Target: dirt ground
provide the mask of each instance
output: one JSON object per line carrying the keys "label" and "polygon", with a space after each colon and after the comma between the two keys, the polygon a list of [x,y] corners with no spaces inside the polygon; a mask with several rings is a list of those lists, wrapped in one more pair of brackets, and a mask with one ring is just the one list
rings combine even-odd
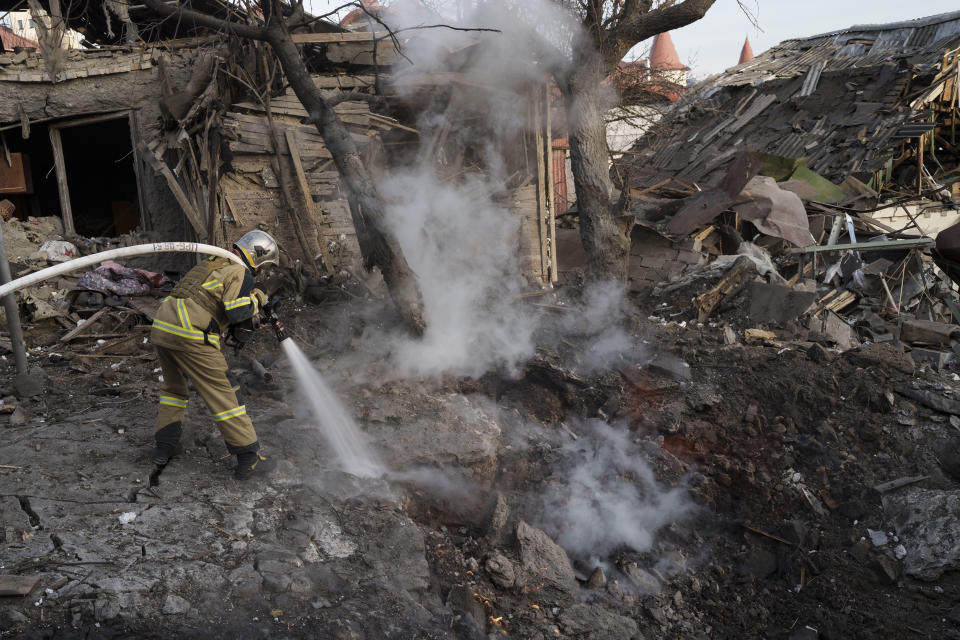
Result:
{"label": "dirt ground", "polygon": [[[148,463],[159,371],[148,345],[139,340],[125,357],[93,357],[110,346],[36,347],[29,357],[47,379],[43,395],[14,398],[12,357],[3,362],[5,404],[20,407],[0,417],[0,574],[38,577],[39,584],[28,596],[0,598],[0,637],[46,638],[200,637],[423,638],[960,638],[960,499],[960,419],[951,413],[960,385],[954,374],[922,371],[889,344],[839,354],[805,342],[726,343],[723,327],[663,322],[639,300],[627,327],[641,351],[605,370],[583,373],[576,360],[583,345],[574,337],[540,336],[540,347],[518,376],[488,374],[482,378],[406,379],[384,372],[383,357],[365,338],[392,321],[359,303],[331,303],[287,309],[289,331],[338,391],[395,476],[366,481],[341,473],[303,404],[272,336],[259,334],[241,355],[227,357],[243,377],[248,407],[267,452],[281,456],[280,469],[268,480],[245,484],[234,481],[227,452],[198,398],[192,398],[185,425],[185,453],[160,472]],[[637,464],[594,487],[576,474],[603,465],[611,441]],[[599,517],[579,540],[568,491],[579,481]],[[652,499],[651,516],[664,519],[645,544],[610,544],[624,522],[623,540],[635,540]],[[255,355],[273,377],[263,382],[246,366]],[[622,502],[606,501],[607,481],[620,483]]]}

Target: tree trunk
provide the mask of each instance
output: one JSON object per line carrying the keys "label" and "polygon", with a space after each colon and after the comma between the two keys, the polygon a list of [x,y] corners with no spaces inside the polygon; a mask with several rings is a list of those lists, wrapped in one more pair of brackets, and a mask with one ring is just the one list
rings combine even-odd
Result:
{"label": "tree trunk", "polygon": [[357,145],[332,107],[326,103],[319,88],[314,84],[297,48],[283,24],[274,23],[266,28],[266,39],[274,51],[286,77],[324,141],[351,196],[351,214],[366,268],[378,267],[400,314],[408,326],[420,335],[426,326],[422,296],[414,273],[408,264],[394,236],[386,230],[384,204],[369,173],[362,161]]}
{"label": "tree trunk", "polygon": [[616,280],[626,283],[630,250],[629,232],[631,226],[616,220],[611,196],[612,186],[609,175],[609,157],[606,139],[604,92],[601,85],[605,77],[599,55],[593,52],[591,44],[585,43],[576,59],[580,61],[561,86],[565,101],[571,154],[571,164],[577,200],[581,239],[587,260],[587,278],[593,281]]}

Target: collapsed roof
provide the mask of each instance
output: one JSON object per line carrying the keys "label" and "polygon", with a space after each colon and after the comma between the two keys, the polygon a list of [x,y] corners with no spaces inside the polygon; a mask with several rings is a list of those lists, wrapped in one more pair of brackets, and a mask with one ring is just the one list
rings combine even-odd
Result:
{"label": "collapsed roof", "polygon": [[910,21],[879,25],[862,25],[807,38],[788,40],[750,60],[706,80],[688,92],[675,110],[647,135],[636,142],[627,168],[631,187],[651,186],[667,176],[702,185],[719,184],[738,151],[749,149],[792,158],[808,158],[808,167],[837,183],[852,174],[864,178],[883,167],[893,154],[893,147],[905,139],[904,125],[919,120],[919,115],[930,102],[943,96],[943,89],[958,73],[957,55],[948,60],[944,53],[960,46],[960,11]]}

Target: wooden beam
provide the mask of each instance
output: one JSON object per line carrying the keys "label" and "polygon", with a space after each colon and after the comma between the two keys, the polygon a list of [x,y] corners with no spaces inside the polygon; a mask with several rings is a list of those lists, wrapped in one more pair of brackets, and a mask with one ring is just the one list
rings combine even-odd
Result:
{"label": "wooden beam", "polygon": [[320,253],[323,259],[323,268],[326,273],[332,273],[332,264],[323,233],[318,223],[320,219],[320,214],[312,197],[306,176],[297,147],[295,134],[290,130],[286,130],[285,134],[290,155],[295,171],[299,188],[306,204],[306,210],[314,222]]}
{"label": "wooden beam", "polygon": [[51,125],[48,130],[54,158],[54,163],[61,207],[61,214],[65,236],[75,235],[75,227],[72,212],[61,137],[59,128]]}
{"label": "wooden beam", "polygon": [[545,104],[545,153],[547,186],[548,226],[549,239],[548,256],[550,271],[548,282],[552,284],[558,282],[558,264],[556,234],[555,190],[553,158],[552,119],[550,100],[550,83],[546,82],[544,86]]}
{"label": "wooden beam", "polygon": [[205,238],[206,228],[202,215],[196,209],[191,201],[166,163],[155,155],[145,144],[140,143],[141,152],[156,172],[162,175],[165,179],[171,192],[174,196],[194,230],[198,238]]}
{"label": "wooden beam", "polygon": [[31,593],[40,582],[40,576],[0,575],[0,596],[8,597],[9,596],[25,596]]}
{"label": "wooden beam", "polygon": [[59,342],[66,343],[80,335],[90,330],[102,316],[106,314],[110,307],[104,306],[96,312],[84,322],[60,338]]}
{"label": "wooden beam", "polygon": [[291,38],[295,44],[313,44],[332,43],[355,42],[368,42],[390,38],[390,33],[386,31],[381,32],[356,32],[334,33],[301,33],[291,34]]}
{"label": "wooden beam", "polygon": [[535,136],[535,151],[537,163],[537,210],[540,245],[541,269],[541,280],[545,283],[550,282],[549,260],[547,246],[548,242],[547,217],[549,211],[547,206],[546,199],[547,192],[545,182],[546,165],[544,154],[544,127],[540,87],[535,87],[533,91],[533,104]]}
{"label": "wooden beam", "polygon": [[127,113],[133,163],[134,170],[137,189],[138,205],[138,218],[142,230],[150,230],[152,225],[147,215],[143,193],[143,186],[141,162],[140,154],[138,153],[137,142],[139,138],[139,121],[134,111],[130,109]]}

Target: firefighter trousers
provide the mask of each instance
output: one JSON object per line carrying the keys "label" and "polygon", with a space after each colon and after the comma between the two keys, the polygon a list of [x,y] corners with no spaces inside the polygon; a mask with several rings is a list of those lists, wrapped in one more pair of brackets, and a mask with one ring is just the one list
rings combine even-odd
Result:
{"label": "firefighter trousers", "polygon": [[212,346],[203,349],[177,350],[155,345],[163,376],[158,411],[156,441],[174,443],[179,441],[183,416],[188,403],[189,395],[187,383],[188,379],[208,407],[229,451],[233,454],[259,450],[257,435],[239,394],[239,386],[229,381],[227,364],[221,352]]}

